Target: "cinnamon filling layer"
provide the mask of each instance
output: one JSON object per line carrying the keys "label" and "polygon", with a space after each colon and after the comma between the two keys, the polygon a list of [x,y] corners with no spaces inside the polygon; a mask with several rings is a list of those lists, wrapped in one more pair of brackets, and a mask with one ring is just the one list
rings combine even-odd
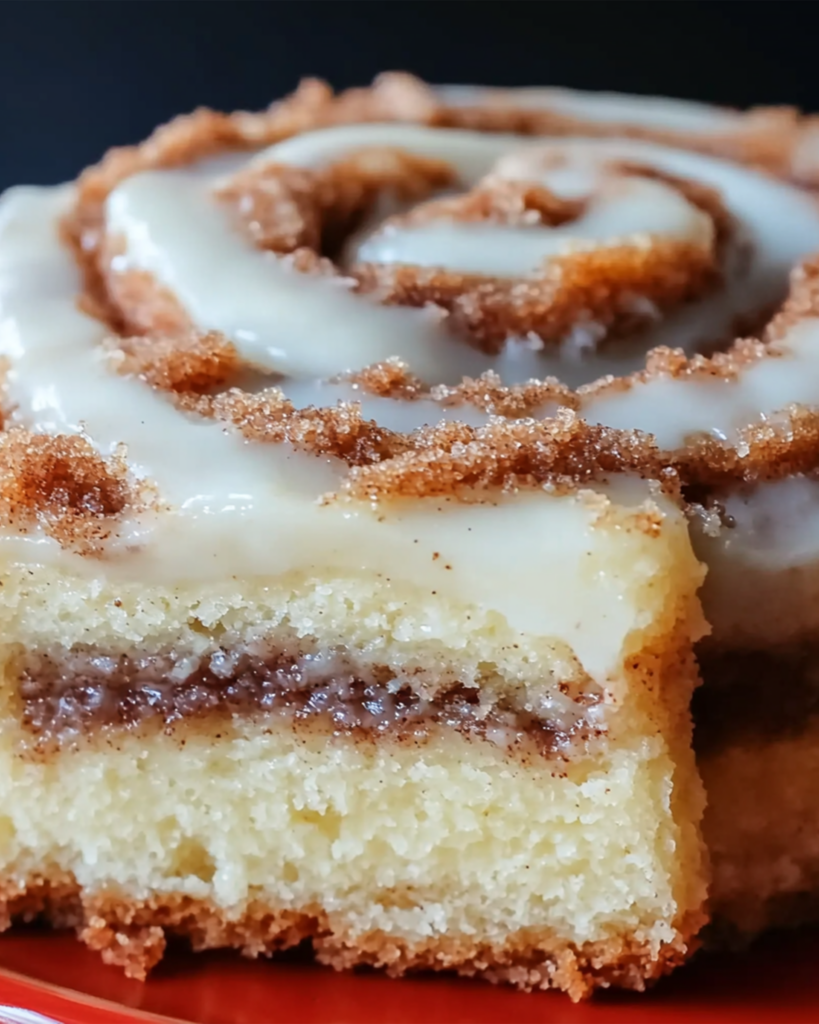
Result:
{"label": "cinnamon filling layer", "polygon": [[219,651],[183,661],[170,655],[106,656],[97,652],[24,653],[15,665],[24,724],[39,749],[67,746],[97,731],[159,724],[168,731],[183,720],[259,715],[320,724],[336,733],[419,738],[433,726],[445,726],[505,747],[526,746],[545,756],[568,753],[604,732],[601,693],[570,693],[567,685],[541,700],[537,711],[514,697],[494,694],[489,700],[481,688],[454,681],[440,684],[427,696],[424,687],[413,688],[386,666],[360,666],[344,651],[297,655],[269,649],[260,653]]}

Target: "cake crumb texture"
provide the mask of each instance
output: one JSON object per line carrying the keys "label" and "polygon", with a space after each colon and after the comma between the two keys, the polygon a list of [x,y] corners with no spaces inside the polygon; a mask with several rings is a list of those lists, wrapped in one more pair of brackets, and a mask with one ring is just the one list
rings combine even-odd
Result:
{"label": "cake crumb texture", "polygon": [[161,957],[166,933],[187,935],[195,947],[236,946],[253,955],[311,940],[321,958],[337,967],[367,962],[400,973],[414,967],[449,968],[527,987],[561,987],[578,999],[596,986],[616,984],[639,988],[683,960],[693,948],[702,917],[701,848],[695,825],[702,799],[691,759],[674,765],[662,737],[641,737],[591,761],[565,763],[517,762],[484,742],[467,740],[444,730],[421,744],[358,744],[316,732],[246,723],[228,725],[219,736],[124,736],[36,763],[15,756],[8,720],[0,731],[0,854],[3,866],[3,925],[42,912],[56,923],[77,927],[84,941],[139,978]]}

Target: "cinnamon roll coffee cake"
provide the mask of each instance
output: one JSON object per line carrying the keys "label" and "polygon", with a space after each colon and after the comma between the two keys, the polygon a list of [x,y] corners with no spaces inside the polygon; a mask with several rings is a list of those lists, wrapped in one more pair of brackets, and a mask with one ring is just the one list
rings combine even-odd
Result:
{"label": "cinnamon roll coffee cake", "polygon": [[690,956],[710,915],[746,930],[761,927],[814,888],[819,807],[812,804],[813,631],[818,549],[812,522],[816,472],[819,206],[792,178],[811,125],[785,113],[730,115],[731,131],[693,129],[672,105],[634,101],[598,131],[593,97],[577,97],[558,125],[537,97],[431,89],[401,75],[337,96],[315,82],[261,114],[199,112],[171,123],[140,146],[113,151],[68,187],[10,189],[0,204],[0,330],[4,388],[0,459],[0,638],[0,923],[44,914],[138,978],[160,959],[169,935],[256,955],[309,941],[320,959],[337,967],[438,968],[583,996],[598,986],[641,988]]}

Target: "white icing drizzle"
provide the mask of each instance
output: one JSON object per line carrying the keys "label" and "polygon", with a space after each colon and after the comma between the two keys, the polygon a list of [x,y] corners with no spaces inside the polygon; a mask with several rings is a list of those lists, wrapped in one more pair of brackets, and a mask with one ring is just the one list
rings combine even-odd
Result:
{"label": "white icing drizzle", "polygon": [[125,242],[125,254],[116,257],[115,270],[145,270],[176,296],[196,324],[229,335],[244,358],[263,369],[298,376],[328,377],[385,359],[385,342],[391,354],[409,362],[420,376],[453,384],[465,373],[481,373],[485,361],[466,344],[457,342],[443,329],[433,311],[383,307],[363,297],[351,295],[344,280],[315,279],[290,269],[286,260],[258,249],[245,240],[210,196],[208,179],[179,170],[138,174],[115,189],[107,203],[107,229]]}
{"label": "white icing drizzle", "polygon": [[446,420],[459,421],[476,427],[485,425],[489,419],[488,415],[472,405],[444,405],[428,399],[396,400],[372,395],[348,383],[333,383],[311,380],[287,380],[280,385],[289,400],[298,408],[310,406],[332,406],[339,402],[359,402],[365,418],[374,420],[388,429],[406,433],[410,432],[425,424],[434,424]]}
{"label": "white icing drizzle", "polygon": [[[207,191],[225,165],[216,160],[209,170],[151,172],[133,177],[114,190],[108,202],[108,228],[127,242],[122,265],[150,271],[178,297],[200,326],[225,331],[247,360],[266,369],[315,380],[394,356],[404,358],[420,375],[447,383],[480,372],[489,360],[448,337],[427,311],[385,308],[349,293],[342,283],[295,274],[283,261],[246,243]],[[399,146],[416,154],[450,160],[465,184],[471,184],[495,164],[498,173],[515,178],[536,172],[548,186],[564,192],[600,184],[600,164],[620,159],[641,162],[719,187],[754,251],[750,269],[727,281],[724,291],[669,318],[655,333],[671,345],[718,328],[728,331],[732,317],[767,305],[780,295],[788,270],[799,257],[819,247],[819,216],[812,198],[748,170],[706,157],[640,142],[570,139],[555,143],[530,142],[522,151],[517,138],[398,125],[362,125],[329,129],[290,139],[254,156],[253,161],[317,166],[369,145]],[[748,369],[736,383],[719,380],[655,380],[590,400],[585,412],[596,421],[616,427],[638,427],[656,435],[661,445],[678,448],[692,432],[707,431],[728,439],[740,426],[783,408],[791,401],[812,402],[813,327],[806,324],[788,335],[785,356]],[[445,224],[403,233],[403,245],[414,235],[413,259],[428,265],[437,259],[446,264],[461,231],[486,244],[472,246],[478,259],[529,267],[548,251],[565,245],[575,225],[549,231]],[[626,227],[609,226],[616,235],[645,230],[709,241],[702,215],[665,184],[625,177],[591,207],[591,221],[603,210]],[[438,412],[433,403],[396,403],[366,400],[380,418],[406,427],[419,425]],[[580,362],[594,341],[594,324],[582,324],[561,353],[563,363]],[[525,370],[533,370],[533,351],[511,345],[493,367],[508,370],[516,354]],[[522,243],[532,234],[536,257]],[[298,402],[300,393],[290,382],[286,390]]]}
{"label": "white icing drizzle", "polygon": [[[343,468],[322,460],[296,455],[285,445],[247,445],[226,434],[220,425],[178,412],[165,398],[140,382],[112,372],[99,345],[108,332],[101,323],[81,313],[75,306],[81,283],[70,256],[57,239],[56,224],[70,201],[70,190],[21,188],[9,191],[3,200],[0,222],[0,354],[12,360],[7,384],[17,420],[46,433],[86,433],[104,454],[112,454],[121,442],[127,443],[129,460],[137,475],[152,477],[159,485],[163,500],[206,514],[217,514],[261,487],[265,501],[281,500],[290,495],[314,496],[336,485]],[[175,455],[169,451],[168,437],[174,437]]]}
{"label": "white icing drizzle", "polygon": [[704,376],[691,379],[654,378],[621,392],[605,393],[584,405],[584,415],[592,421],[619,428],[636,428],[652,433],[662,448],[678,449],[698,433],[708,433],[720,440],[732,442],[743,427],[765,421],[785,410],[791,403],[819,407],[819,318],[809,318],[791,327],[778,347],[779,355],[761,360],[742,371],[735,380]]}
{"label": "white icing drizzle", "polygon": [[[175,293],[201,328],[221,330],[233,339],[246,359],[292,376],[326,377],[392,356],[401,356],[420,377],[445,383],[492,368],[511,384],[535,376],[556,375],[573,387],[606,374],[625,374],[641,368],[646,350],[660,343],[694,352],[700,344],[733,336],[736,316],[752,316],[784,298],[789,270],[801,258],[819,248],[819,214],[812,198],[760,174],[713,158],[643,142],[569,138],[554,142],[414,126],[369,124],[331,128],[288,139],[250,158],[254,164],[283,163],[316,168],[367,147],[398,147],[419,156],[448,161],[456,168],[462,187],[470,187],[492,169],[509,177],[532,174],[565,196],[582,196],[602,186],[601,167],[616,160],[645,164],[670,174],[695,179],[719,190],[738,225],[738,239],[724,257],[724,287],[667,315],[655,327],[597,351],[602,329],[592,321],[580,320],[559,350],[537,351],[537,346],[511,342],[495,360],[453,340],[429,311],[377,307],[342,284],[295,274],[276,256],[258,251],[231,226],[227,216],[207,194],[210,174],[184,171],[149,172],[124,181],[108,201],[108,228],[127,241],[121,267],[147,270]],[[710,245],[710,231],[701,212],[663,184],[626,176],[607,185],[620,198],[605,194],[592,205],[587,219],[557,229],[441,224],[374,235],[360,242],[362,255],[373,245],[379,259],[406,258],[428,266],[439,264],[515,273],[530,270],[539,259],[571,244],[599,244],[615,238],[671,235]],[[645,302],[635,295],[635,309],[645,309]]]}
{"label": "white icing drizzle", "polygon": [[[113,374],[98,349],[105,329],[74,306],[79,283],[71,258],[58,242],[54,224],[70,198],[66,190],[15,190],[3,200],[0,218],[0,352],[12,360],[9,388],[18,421],[43,432],[83,432],[106,454],[123,442],[136,473],[153,480],[169,509],[135,516],[126,523],[101,572],[137,571],[147,578],[182,579],[243,574],[372,570],[497,610],[516,628],[568,637],[591,670],[606,671],[629,613],[621,599],[625,577],[605,576],[599,587],[569,586],[594,543],[599,505],[581,496],[550,497],[534,492],[469,506],[451,502],[389,503],[377,512],[358,502],[317,504],[317,496],[336,487],[344,466],[278,446],[252,445],[214,423],[185,417],[146,385]],[[701,340],[729,332],[735,316],[761,311],[783,296],[790,266],[819,247],[819,218],[813,198],[743,167],[642,142],[571,139],[550,143],[395,125],[367,125],[332,129],[288,140],[251,159],[316,167],[367,146],[394,146],[454,162],[465,188],[490,171],[515,176],[516,160],[543,159],[541,180],[564,196],[598,195],[588,217],[608,215],[596,174],[601,162],[621,160],[647,164],[719,188],[753,254],[747,262],[739,250],[729,253],[724,290],[667,318],[657,329],[620,345],[612,356],[590,358],[597,324],[581,322],[552,362],[523,345],[513,345],[495,362],[450,338],[430,311],[384,308],[350,292],[343,283],[303,277],[244,240],[209,193],[218,176],[238,168],[237,158],[184,170],[152,172],[129,179],[112,192],[107,209],[109,230],[125,238],[122,267],[147,270],[178,297],[198,325],[228,333],[249,363],[289,375],[283,388],[296,405],[361,399],[364,414],[399,431],[446,418],[481,424],[487,417],[477,409],[368,397],[348,384],[327,384],[323,379],[392,356],[404,357],[416,374],[447,383],[492,367],[511,380],[557,371],[568,383],[637,367],[650,344],[662,343],[694,349]],[[807,321],[790,330],[777,357],[748,368],[737,381],[660,379],[589,399],[583,413],[598,423],[650,431],[669,449],[702,430],[730,440],[741,426],[775,414],[794,401],[816,406],[819,393],[819,321]],[[611,205],[614,223],[586,223],[587,243],[648,233],[712,242],[699,214],[672,190],[624,179],[631,198],[642,188],[642,203]],[[543,231],[532,252],[519,245],[529,229],[478,228],[469,237],[477,264],[526,273],[557,247],[582,239],[577,221],[561,235]],[[461,243],[462,225],[434,226],[443,236],[415,231],[413,263],[454,265],[473,256]],[[10,558],[79,562],[38,533],[0,538]],[[646,497],[645,485],[623,478],[609,488],[613,500],[636,504]],[[760,487],[751,503],[781,492]],[[561,166],[545,170],[555,152],[566,158]],[[361,246],[379,244],[377,229]],[[546,571],[557,586],[541,586]]]}
{"label": "white icing drizzle", "polygon": [[314,169],[326,166],[354,152],[369,147],[384,147],[401,149],[427,159],[445,161],[455,165],[462,188],[469,188],[488,172],[494,162],[510,152],[537,143],[512,134],[433,129],[409,124],[362,124],[332,127],[295,136],[267,148],[253,157],[252,165],[278,163]]}
{"label": "white icing drizzle", "polygon": [[[359,246],[357,256],[362,261],[436,266],[462,272],[505,277],[525,277],[543,269],[550,260],[581,248],[603,248],[627,244],[649,246],[653,236],[689,242],[707,251],[711,249],[714,234],[711,219],[669,186],[645,179],[615,179],[590,198],[587,210],[571,223],[556,227],[537,225],[517,228],[488,224],[435,222],[415,227],[388,227],[374,234]],[[548,185],[548,174],[538,175]]]}
{"label": "white icing drizzle", "polygon": [[551,87],[493,88],[457,85],[433,86],[437,99],[448,107],[482,107],[499,110],[539,111],[577,120],[577,131],[585,124],[609,131],[636,129],[678,135],[683,143],[698,140],[718,147],[761,141],[765,147],[778,146],[781,159],[795,179],[815,185],[819,177],[819,120],[815,116],[799,118],[789,109],[756,107],[749,110],[739,110],[675,98],[631,95],[612,92],[593,92]]}

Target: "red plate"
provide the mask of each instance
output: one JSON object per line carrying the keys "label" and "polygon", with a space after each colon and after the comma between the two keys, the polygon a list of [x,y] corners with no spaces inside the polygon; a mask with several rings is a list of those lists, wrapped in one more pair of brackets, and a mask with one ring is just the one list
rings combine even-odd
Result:
{"label": "red plate", "polygon": [[590,1003],[575,1005],[558,993],[526,994],[477,982],[430,975],[395,981],[376,973],[340,974],[297,958],[252,962],[230,954],[189,954],[181,951],[169,956],[146,984],[127,980],[118,969],[106,967],[71,936],[30,930],[0,935],[0,1024],[134,1024],[172,1020],[208,1024],[491,1024],[691,1024],[769,1024],[819,1022],[819,932],[793,933],[769,937],[745,954],[704,955],[644,996],[604,993]]}

